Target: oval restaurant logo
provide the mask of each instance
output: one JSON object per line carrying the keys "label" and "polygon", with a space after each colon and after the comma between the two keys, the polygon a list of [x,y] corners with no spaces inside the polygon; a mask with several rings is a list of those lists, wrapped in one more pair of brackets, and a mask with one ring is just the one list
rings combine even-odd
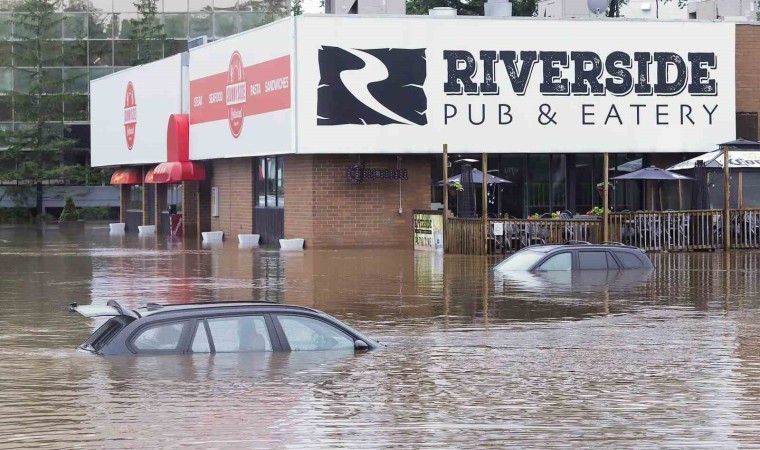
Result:
{"label": "oval restaurant logo", "polygon": [[137,108],[134,89],[132,82],[129,82],[126,90],[124,108],[124,124],[126,141],[129,151],[133,148],[135,136],[137,120]]}
{"label": "oval restaurant logo", "polygon": [[235,139],[239,136],[242,130],[245,115],[246,97],[246,93],[247,87],[245,79],[245,68],[243,64],[242,58],[239,52],[235,51],[230,60],[227,76],[227,83],[225,93],[225,98],[230,130]]}

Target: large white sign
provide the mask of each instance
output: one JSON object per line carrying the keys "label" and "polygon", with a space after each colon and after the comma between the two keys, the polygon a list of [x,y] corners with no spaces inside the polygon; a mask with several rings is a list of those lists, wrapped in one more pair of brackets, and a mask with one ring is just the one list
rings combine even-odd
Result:
{"label": "large white sign", "polygon": [[169,115],[181,112],[182,92],[182,63],[181,54],[175,56],[134,68],[124,70],[109,76],[94,80],[90,83],[91,131],[91,157],[93,166],[123,165],[160,163],[167,161],[167,128]]}
{"label": "large white sign", "polygon": [[293,152],[292,139],[292,64],[291,55],[294,43],[292,20],[284,20],[193,49],[190,54],[190,156],[192,160],[287,153]]}
{"label": "large white sign", "polygon": [[714,148],[715,144],[735,138],[735,28],[731,23],[522,20],[504,20],[480,18],[368,18],[348,16],[297,17],[297,153],[439,153],[444,142],[454,152],[694,152]]}

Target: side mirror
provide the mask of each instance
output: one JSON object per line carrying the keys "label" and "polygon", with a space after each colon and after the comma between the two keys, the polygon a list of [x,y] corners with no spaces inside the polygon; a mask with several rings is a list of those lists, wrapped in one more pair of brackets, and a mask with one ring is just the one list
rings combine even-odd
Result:
{"label": "side mirror", "polygon": [[355,350],[360,351],[369,350],[369,345],[365,342],[362,340],[355,340],[354,344],[355,346]]}

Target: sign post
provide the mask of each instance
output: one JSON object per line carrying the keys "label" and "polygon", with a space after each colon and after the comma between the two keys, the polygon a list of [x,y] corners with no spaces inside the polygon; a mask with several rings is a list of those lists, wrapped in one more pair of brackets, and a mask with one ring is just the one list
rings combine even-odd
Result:
{"label": "sign post", "polygon": [[482,153],[482,185],[481,196],[482,208],[481,212],[484,237],[484,255],[488,255],[488,239],[489,235],[488,214],[488,190],[487,180],[488,174],[487,157],[487,153]]}
{"label": "sign post", "polygon": [[448,236],[447,232],[448,224],[448,213],[449,207],[448,196],[448,148],[447,144],[443,144],[443,217],[443,240],[444,254],[446,253],[447,247],[447,240]]}
{"label": "sign post", "polygon": [[603,215],[602,213],[603,221],[603,232],[602,241],[605,242],[609,240],[609,153],[605,152],[603,156]]}
{"label": "sign post", "polygon": [[723,147],[723,161],[724,171],[723,175],[724,179],[724,204],[723,219],[724,251],[727,252],[730,250],[730,184],[729,161],[729,148],[727,145]]}

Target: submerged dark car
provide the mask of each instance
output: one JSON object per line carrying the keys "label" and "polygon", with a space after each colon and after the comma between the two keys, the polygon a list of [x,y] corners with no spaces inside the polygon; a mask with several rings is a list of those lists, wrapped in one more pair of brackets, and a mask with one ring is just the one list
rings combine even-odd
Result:
{"label": "submerged dark car", "polygon": [[641,249],[616,243],[597,244],[581,243],[570,243],[554,245],[539,245],[523,248],[496,266],[494,270],[502,272],[511,271],[565,271],[588,270],[649,270],[653,268],[652,263]]}
{"label": "submerged dark car", "polygon": [[86,351],[102,355],[205,353],[334,350],[366,350],[378,348],[379,344],[324,312],[305,307],[259,302],[205,303],[174,305],[162,305],[151,303],[144,307],[132,310],[125,308],[116,301],[109,301],[106,306],[70,304],[70,309],[87,317],[111,316],[80,348]]}

